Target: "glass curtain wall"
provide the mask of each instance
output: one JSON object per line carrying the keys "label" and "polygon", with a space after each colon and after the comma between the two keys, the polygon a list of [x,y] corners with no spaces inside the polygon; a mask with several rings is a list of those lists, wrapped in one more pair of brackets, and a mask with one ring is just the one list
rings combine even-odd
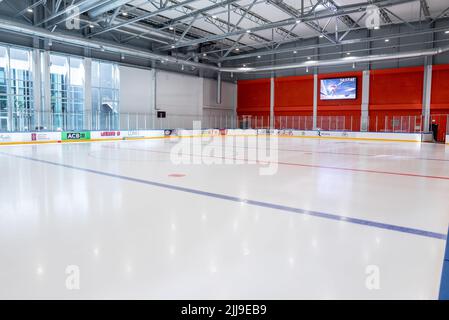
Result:
{"label": "glass curtain wall", "polygon": [[7,49],[4,47],[0,47],[0,131],[8,131],[8,120],[9,116],[8,107],[7,82],[7,62],[8,58],[7,53]]}
{"label": "glass curtain wall", "polygon": [[0,131],[23,131],[34,130],[34,112],[33,89],[31,54],[31,50],[0,46]]}
{"label": "glass curtain wall", "polygon": [[119,89],[120,81],[118,65],[99,61],[92,61],[92,128],[99,130],[117,130],[119,126]]}
{"label": "glass curtain wall", "polygon": [[60,55],[50,54],[50,97],[52,120],[51,128],[54,130],[80,130],[84,129],[84,81],[85,73],[83,61],[82,59]]}

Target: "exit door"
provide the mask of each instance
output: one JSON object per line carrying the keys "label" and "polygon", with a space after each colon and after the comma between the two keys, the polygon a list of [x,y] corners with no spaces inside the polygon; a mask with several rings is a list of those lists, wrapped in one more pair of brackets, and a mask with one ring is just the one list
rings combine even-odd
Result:
{"label": "exit door", "polygon": [[449,115],[448,114],[444,114],[442,115],[431,115],[431,125],[435,127],[436,126],[437,127],[436,134],[436,142],[443,143],[445,142],[446,135],[448,123],[448,119]]}

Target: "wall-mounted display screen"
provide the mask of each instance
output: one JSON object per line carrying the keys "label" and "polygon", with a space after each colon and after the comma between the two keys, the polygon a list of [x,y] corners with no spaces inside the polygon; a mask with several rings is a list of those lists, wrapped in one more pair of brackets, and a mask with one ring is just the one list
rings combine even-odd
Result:
{"label": "wall-mounted display screen", "polygon": [[320,100],[329,100],[352,99],[356,99],[357,91],[357,77],[352,77],[350,78],[340,78],[326,79],[322,79],[320,85]]}

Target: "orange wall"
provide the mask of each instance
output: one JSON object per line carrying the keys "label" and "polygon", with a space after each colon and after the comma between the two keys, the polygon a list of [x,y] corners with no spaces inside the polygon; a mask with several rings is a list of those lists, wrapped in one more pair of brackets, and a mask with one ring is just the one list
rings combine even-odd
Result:
{"label": "orange wall", "polygon": [[431,110],[432,118],[439,127],[438,134],[438,141],[444,141],[447,130],[448,123],[447,122],[447,116],[449,113],[449,65],[437,65],[432,67],[432,85],[431,106]]}
{"label": "orange wall", "polygon": [[431,107],[431,113],[436,114],[449,114],[449,65],[439,65],[433,66],[432,75],[432,84]]}
{"label": "orange wall", "polygon": [[370,73],[369,119],[370,125],[370,130],[381,131],[390,131],[389,124],[385,122],[386,117],[401,116],[420,116],[422,113],[422,108],[424,73],[424,67],[413,67],[409,68],[403,68],[379,70],[372,70]]}
{"label": "orange wall", "polygon": [[372,70],[370,73],[370,105],[369,107],[370,113],[385,112],[390,113],[405,112],[408,114],[413,114],[416,112],[421,115],[422,109],[422,99],[424,67],[414,67],[412,68],[406,68],[379,70]]}
{"label": "orange wall", "polygon": [[257,80],[244,80],[238,81],[238,87],[237,110],[238,115],[269,115],[270,111],[270,79],[259,79]]}
{"label": "orange wall", "polygon": [[[370,90],[369,113],[371,120],[377,117],[408,115],[422,115],[422,99],[424,67],[403,68],[380,70],[370,70]],[[313,103],[313,75],[278,78],[275,79],[275,115],[281,116],[292,115],[312,115]],[[238,102],[237,111],[239,115],[269,115],[270,87],[270,79],[259,79],[238,81]],[[343,72],[345,73],[324,74],[318,76],[318,86],[321,79],[327,78],[356,76],[358,78],[357,99],[353,100],[339,100],[323,101],[318,98],[318,116],[334,115],[360,117],[361,113],[362,85],[362,72]],[[449,114],[449,65],[433,65],[431,109],[432,114]]]}
{"label": "orange wall", "polygon": [[300,115],[311,116],[313,113],[313,94],[314,84],[313,75],[308,76],[301,76],[278,78],[275,79],[275,116],[296,116]]}

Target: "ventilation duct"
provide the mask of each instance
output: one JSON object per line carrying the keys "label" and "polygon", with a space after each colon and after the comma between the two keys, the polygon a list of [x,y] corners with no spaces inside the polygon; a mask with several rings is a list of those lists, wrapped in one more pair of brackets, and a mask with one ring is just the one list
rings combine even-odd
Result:
{"label": "ventilation duct", "polygon": [[264,72],[302,68],[328,66],[348,65],[356,63],[370,62],[390,60],[398,59],[413,58],[431,56],[437,55],[441,53],[449,51],[449,45],[444,47],[414,51],[387,54],[371,55],[358,57],[354,56],[328,60],[321,60],[315,61],[309,60],[304,62],[280,65],[255,67],[227,68],[222,68],[219,70],[223,72],[244,73]]}

